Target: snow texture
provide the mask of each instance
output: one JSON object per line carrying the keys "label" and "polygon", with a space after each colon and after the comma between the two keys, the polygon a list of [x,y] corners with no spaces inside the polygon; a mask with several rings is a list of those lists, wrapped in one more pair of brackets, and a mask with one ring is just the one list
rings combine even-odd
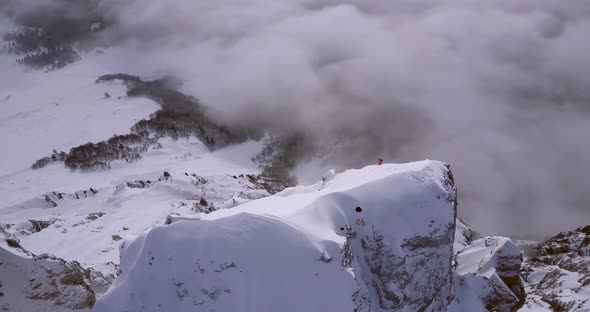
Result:
{"label": "snow texture", "polygon": [[488,236],[474,241],[457,253],[457,272],[470,291],[477,292],[487,310],[498,311],[513,311],[520,307],[524,301],[524,285],[520,276],[520,270],[523,259],[521,250],[509,238],[503,237],[492,237]]}
{"label": "snow texture", "polygon": [[0,311],[26,312],[31,311],[66,311],[77,310],[90,311],[96,300],[96,295],[89,283],[90,272],[81,268],[78,262],[68,262],[50,255],[44,255],[36,256],[22,248],[14,237],[0,231]]}
{"label": "snow texture", "polygon": [[[89,172],[70,171],[57,161],[34,171],[31,166],[35,160],[50,154],[53,149],[66,151],[81,144],[104,140],[116,134],[127,133],[132,125],[161,107],[150,99],[126,97],[127,87],[118,81],[95,84],[96,78],[104,73],[105,65],[100,54],[88,54],[83,61],[54,72],[26,72],[10,64],[14,61],[5,55],[0,55],[0,66],[11,79],[0,84],[0,145],[4,147],[0,164],[0,229],[32,254],[27,258],[14,258],[14,263],[28,263],[33,254],[50,254],[69,263],[78,262],[80,267],[89,270],[89,284],[98,297],[104,293],[118,272],[120,240],[139,235],[156,225],[164,224],[169,215],[192,216],[218,209],[229,208],[270,194],[267,190],[275,190],[273,183],[259,177],[260,170],[249,159],[261,150],[261,143],[251,141],[226,147],[212,152],[200,141],[193,137],[184,139],[160,138],[161,148],[149,150],[141,159],[134,163],[114,162],[111,171]],[[43,300],[31,301],[20,287],[20,280],[12,283],[2,277],[14,273],[26,264],[10,266],[10,272],[0,275],[1,286],[0,307],[5,303],[12,305],[10,311],[46,311],[45,306],[53,305]],[[201,197],[208,202],[206,206],[200,204]],[[11,252],[2,255],[13,259]],[[38,264],[47,260],[34,260]]]}
{"label": "snow texture", "polygon": [[206,310],[231,311],[425,311],[444,310],[452,298],[452,249],[456,215],[455,190],[448,178],[448,168],[442,163],[431,160],[400,165],[369,166],[359,170],[349,170],[337,175],[329,181],[321,181],[313,185],[291,188],[273,196],[246,203],[229,210],[221,210],[202,216],[200,220],[181,220],[166,226],[156,227],[136,239],[123,243],[121,253],[121,274],[112,287],[97,303],[94,311],[148,311],[158,309],[172,311]]}
{"label": "snow texture", "polygon": [[590,225],[567,232],[563,232],[537,245],[532,253],[532,257],[525,263],[523,271],[527,284],[527,300],[522,311],[590,311]]}

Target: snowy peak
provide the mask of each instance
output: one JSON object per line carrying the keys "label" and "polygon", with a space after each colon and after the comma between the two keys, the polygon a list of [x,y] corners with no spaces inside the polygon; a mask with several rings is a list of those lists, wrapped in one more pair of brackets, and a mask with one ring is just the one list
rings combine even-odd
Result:
{"label": "snowy peak", "polygon": [[456,212],[456,194],[448,167],[436,160],[399,165],[370,166],[359,170],[349,170],[309,186],[294,187],[272,196],[252,201],[229,210],[220,210],[202,216],[202,220],[181,220],[166,226],[157,227],[134,240],[124,242],[121,251],[121,274],[107,294],[98,301],[94,311],[126,310],[131,311],[145,311],[157,308],[170,311],[187,311],[196,309],[230,311],[404,311],[445,309],[452,301],[453,246]]}
{"label": "snowy peak", "polygon": [[355,209],[355,214],[348,217],[355,221],[344,226],[346,241],[344,248],[344,263],[351,266],[356,274],[360,289],[353,297],[358,311],[436,310],[444,308],[449,304],[451,296],[451,270],[452,247],[455,225],[455,211],[456,193],[447,170],[434,164],[430,164],[419,170],[401,175],[395,174],[350,191],[349,195],[368,208],[366,213],[360,206]]}

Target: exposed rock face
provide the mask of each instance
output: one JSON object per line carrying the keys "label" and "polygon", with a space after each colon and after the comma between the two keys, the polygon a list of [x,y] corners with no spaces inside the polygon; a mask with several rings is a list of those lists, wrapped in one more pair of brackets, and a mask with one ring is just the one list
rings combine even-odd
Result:
{"label": "exposed rock face", "polygon": [[460,251],[468,246],[472,242],[476,239],[480,237],[478,233],[469,225],[462,220],[457,218],[453,248],[455,255]]}
{"label": "exposed rock face", "polygon": [[39,232],[53,224],[57,220],[50,220],[46,221],[42,220],[29,220],[32,226],[32,230],[34,234],[35,233]]}
{"label": "exposed rock face", "polygon": [[527,301],[527,306],[543,306],[555,311],[590,311],[590,225],[570,232],[563,232],[541,243],[536,247],[530,260],[525,263],[523,270],[523,275],[528,283],[530,296]]}
{"label": "exposed rock face", "polygon": [[28,295],[29,299],[53,301],[56,305],[72,309],[83,309],[92,307],[96,301],[96,297],[94,292],[89,285],[89,278],[88,271],[84,270],[77,262],[67,262],[62,259],[47,255],[42,255],[33,258],[33,264],[34,268],[29,279],[31,289]]}
{"label": "exposed rock face", "polygon": [[488,236],[471,242],[468,246],[458,252],[456,258],[458,266],[457,271],[459,275],[463,280],[468,279],[470,284],[478,283],[485,286],[479,288],[480,292],[479,295],[486,309],[492,311],[515,311],[523,305],[525,298],[525,288],[520,276],[521,265],[523,261],[522,252],[509,238]]}
{"label": "exposed rock face", "polygon": [[[424,198],[425,202],[401,207],[397,214],[406,215],[411,211],[425,215],[437,215],[436,219],[423,218],[417,225],[413,223],[414,231],[396,231],[390,228],[378,227],[379,221],[365,217],[360,206],[355,211],[358,215],[354,224],[345,226],[344,230],[347,240],[345,251],[349,258],[348,262],[353,268],[361,288],[355,295],[356,311],[437,311],[444,310],[452,300],[452,272],[451,262],[453,255],[453,243],[455,232],[456,206],[456,190],[448,170],[444,182],[438,194],[433,192],[433,199]],[[425,204],[430,200],[442,200],[448,204],[442,206]],[[431,209],[445,209],[446,213],[438,211],[427,211]],[[396,224],[392,219],[392,228]]]}
{"label": "exposed rock face", "polygon": [[43,194],[30,199],[12,207],[17,207],[22,209],[35,207],[54,208],[68,202],[75,201],[87,198],[92,197],[99,193],[101,189],[97,189],[90,187],[89,189],[76,191],[77,192],[67,193],[54,191]]}
{"label": "exposed rock face", "polygon": [[48,255],[35,256],[21,248],[12,248],[3,244],[0,247],[0,278],[1,290],[4,296],[0,296],[0,307],[13,311],[45,311],[58,309],[63,310],[79,310],[91,308],[96,303],[96,296],[89,283],[90,271],[84,269],[76,262],[70,262]]}
{"label": "exposed rock face", "polygon": [[152,182],[149,180],[144,181],[142,180],[136,180],[134,181],[130,181],[126,183],[127,187],[131,188],[135,188],[144,189],[152,187]]}

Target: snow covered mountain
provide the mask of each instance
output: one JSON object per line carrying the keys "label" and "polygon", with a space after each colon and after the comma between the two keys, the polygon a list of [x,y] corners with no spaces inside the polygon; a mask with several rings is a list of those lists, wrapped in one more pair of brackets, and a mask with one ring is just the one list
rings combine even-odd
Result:
{"label": "snow covered mountain", "polygon": [[[80,1],[72,11],[86,13],[75,15],[61,13],[21,15],[20,26],[6,33],[0,60],[0,143],[3,147],[0,176],[0,311],[464,311],[590,311],[590,227],[561,233],[543,242],[523,242],[500,236],[484,236],[457,218],[459,207],[454,177],[447,164],[430,160],[325,172],[316,183],[298,184],[292,175],[301,142],[297,136],[282,137],[265,129],[219,122],[214,107],[204,104],[166,72],[147,68],[144,72],[131,71],[116,57],[127,52],[117,47],[100,48],[99,34],[110,28],[112,21],[97,13],[98,1]],[[307,159],[306,170],[313,171],[315,159]]]}
{"label": "snow covered mountain", "polygon": [[[453,177],[445,164],[434,161],[368,167],[341,173],[328,172],[315,184],[285,189],[282,181],[263,175],[251,159],[264,150],[262,142],[248,140],[215,147],[197,133],[174,137],[149,130],[145,138],[157,138],[157,143],[143,150],[131,161],[116,157],[107,160],[109,166],[92,171],[70,170],[58,154],[34,170],[35,159],[52,149],[67,150],[89,141],[107,140],[111,133],[102,127],[83,133],[108,115],[116,132],[133,131],[133,122],[165,105],[127,94],[134,87],[123,81],[83,83],[73,78],[70,91],[85,86],[85,96],[69,91],[56,102],[33,100],[27,92],[13,90],[5,109],[13,112],[1,125],[10,132],[37,119],[40,127],[28,127],[20,138],[33,143],[35,137],[45,137],[42,146],[19,144],[5,154],[12,160],[5,165],[0,185],[4,201],[0,210],[2,225],[0,308],[9,311],[64,311],[89,309],[96,301],[95,311],[127,311],[215,309],[219,311],[333,310],[386,311],[446,310],[451,311],[505,311],[584,310],[587,299],[588,234],[585,228],[559,236],[536,247],[540,255],[523,261],[521,250],[508,237],[479,237],[472,229],[456,219],[457,206]],[[61,77],[71,68],[42,75],[26,74],[42,81],[36,91],[46,96],[54,91],[40,87],[55,75]],[[89,121],[76,126],[79,132],[63,132],[63,122]],[[571,294],[563,294],[564,282],[577,285]],[[4,131],[6,141],[18,139]],[[94,93],[94,101],[79,101]],[[118,113],[130,104],[128,114]]]}
{"label": "snow covered mountain", "polygon": [[[194,215],[231,207],[278,192],[285,187],[280,179],[262,175],[258,164],[251,161],[263,148],[263,141],[246,140],[205,120],[195,108],[193,99],[163,87],[163,81],[153,83],[138,81],[99,79],[104,73],[101,67],[94,68],[92,59],[101,55],[91,54],[84,60],[57,71],[45,72],[25,71],[14,63],[14,58],[4,55],[1,59],[3,68],[12,73],[14,78],[0,86],[3,96],[1,102],[0,139],[2,144],[12,147],[3,151],[3,160],[0,164],[0,191],[3,201],[0,207],[0,229],[3,243],[0,258],[0,308],[9,311],[36,311],[88,309],[107,288],[119,271],[119,245],[123,238],[138,235],[156,225],[160,225],[181,215]],[[76,287],[82,284],[88,298],[85,304],[75,303],[83,293],[58,282],[70,266],[84,273]],[[31,295],[33,284],[28,288],[22,283],[44,272],[53,271],[40,278],[49,295]],[[62,298],[60,292],[70,293]]]}
{"label": "snow covered mountain", "polygon": [[452,246],[455,218],[455,192],[443,164],[427,161],[405,165],[372,166],[359,170],[350,170],[337,175],[329,181],[321,181],[313,185],[290,188],[274,196],[250,202],[228,210],[220,210],[193,221],[184,220],[150,230],[135,240],[123,243],[121,255],[121,274],[111,289],[97,304],[95,311],[111,311],[115,309],[134,311],[160,309],[170,311],[187,311],[195,309],[230,311],[335,311],[339,310],[374,311],[408,311],[445,309],[452,300]]}

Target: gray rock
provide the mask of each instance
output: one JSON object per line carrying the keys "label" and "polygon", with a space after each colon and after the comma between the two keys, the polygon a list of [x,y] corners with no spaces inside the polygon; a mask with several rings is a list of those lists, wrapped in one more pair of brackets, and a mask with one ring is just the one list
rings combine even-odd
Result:
{"label": "gray rock", "polygon": [[532,257],[523,266],[522,274],[529,285],[529,297],[526,305],[547,305],[555,311],[590,311],[590,298],[584,295],[590,293],[590,225],[567,232],[563,232],[537,245],[533,251]]}
{"label": "gray rock", "polygon": [[[433,211],[424,211],[423,215],[439,215],[436,220],[425,219],[421,220],[414,220],[416,228],[401,235],[390,236],[391,229],[378,227],[384,223],[364,215],[362,207],[350,207],[358,216],[353,224],[341,228],[347,240],[344,249],[344,266],[352,266],[360,289],[352,296],[356,306],[355,311],[436,311],[445,310],[452,300],[452,280],[453,270],[452,265],[456,212],[456,190],[448,170],[443,186],[442,194],[433,199],[445,203],[440,205],[423,205],[417,208]],[[417,209],[414,205],[400,208],[398,215],[403,215]],[[393,219],[390,226],[396,226]]]}
{"label": "gray rock", "polygon": [[69,262],[53,256],[45,255],[36,256],[14,249],[10,251],[0,246],[0,260],[3,264],[0,268],[0,274],[4,283],[2,290],[5,295],[1,303],[16,311],[47,311],[49,305],[63,309],[78,310],[92,308],[96,301],[96,295],[89,284],[89,271],[82,268],[78,262]]}

